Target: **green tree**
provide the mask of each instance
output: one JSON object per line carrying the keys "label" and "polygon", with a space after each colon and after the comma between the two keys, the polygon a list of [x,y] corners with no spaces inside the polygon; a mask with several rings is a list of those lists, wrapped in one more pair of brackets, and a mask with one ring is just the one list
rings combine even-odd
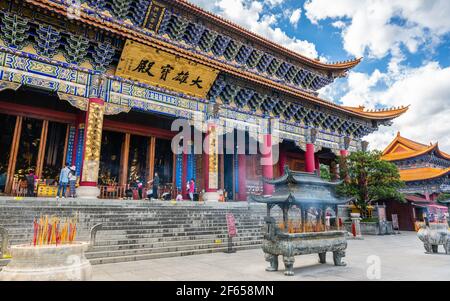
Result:
{"label": "green tree", "polygon": [[377,151],[365,152],[360,151],[350,154],[346,159],[346,171],[348,175],[346,180],[338,186],[338,193],[350,197],[354,197],[354,205],[360,210],[362,217],[367,217],[367,207],[373,202],[381,200],[392,199],[404,202],[404,198],[403,194],[399,192],[399,188],[404,187],[404,182],[400,181],[400,176],[397,167],[393,164],[389,162],[381,160],[381,152]]}
{"label": "green tree", "polygon": [[329,181],[331,181],[331,175],[330,170],[328,166],[323,164],[320,164],[320,175],[322,179]]}

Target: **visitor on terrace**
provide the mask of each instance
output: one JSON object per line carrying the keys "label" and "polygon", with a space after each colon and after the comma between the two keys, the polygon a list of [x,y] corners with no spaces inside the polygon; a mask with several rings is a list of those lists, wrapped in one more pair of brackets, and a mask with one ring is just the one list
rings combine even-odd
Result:
{"label": "visitor on terrace", "polygon": [[56,199],[61,198],[59,197],[65,198],[66,194],[66,190],[69,182],[69,178],[70,170],[67,164],[61,170],[59,178],[59,184],[57,192]]}
{"label": "visitor on terrace", "polygon": [[70,172],[68,177],[70,186],[70,197],[75,198],[76,196],[76,183],[77,179],[76,172],[76,166],[72,166],[71,168],[70,166]]}
{"label": "visitor on terrace", "polygon": [[28,175],[26,175],[27,189],[27,195],[28,197],[32,197],[34,196],[35,182],[37,178],[38,177],[34,174],[34,170],[30,169]]}
{"label": "visitor on terrace", "polygon": [[148,181],[148,184],[151,185],[152,185],[152,192],[151,196],[149,196],[150,201],[152,198],[157,199],[158,197],[158,189],[160,181],[159,177],[157,172],[155,172],[154,177],[152,180]]}
{"label": "visitor on terrace", "polygon": [[193,178],[192,177],[189,183],[189,196],[191,201],[195,200],[194,199],[195,187],[195,182]]}

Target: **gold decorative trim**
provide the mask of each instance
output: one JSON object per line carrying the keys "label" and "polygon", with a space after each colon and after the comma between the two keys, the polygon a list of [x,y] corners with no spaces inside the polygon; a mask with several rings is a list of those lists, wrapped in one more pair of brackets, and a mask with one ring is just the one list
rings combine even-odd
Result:
{"label": "gold decorative trim", "polygon": [[89,102],[88,98],[81,97],[72,95],[70,94],[59,92],[58,91],[58,96],[61,100],[65,100],[66,101],[71,105],[83,111],[87,111]]}
{"label": "gold decorative trim", "polygon": [[12,82],[1,80],[0,81],[0,92],[6,90],[12,90],[16,91],[22,85],[19,83]]}

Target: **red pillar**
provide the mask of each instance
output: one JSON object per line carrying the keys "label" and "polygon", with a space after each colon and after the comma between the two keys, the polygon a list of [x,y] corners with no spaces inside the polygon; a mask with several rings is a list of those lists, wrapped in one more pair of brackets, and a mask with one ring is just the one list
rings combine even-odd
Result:
{"label": "red pillar", "polygon": [[308,172],[314,172],[315,168],[315,161],[314,148],[314,144],[308,143],[306,144],[305,161],[305,171]]}
{"label": "red pillar", "polygon": [[[263,176],[264,178],[268,178],[272,179],[273,177],[273,168],[272,147],[272,135],[270,134],[265,134],[263,139],[264,148],[262,156],[263,162],[262,168]],[[273,185],[268,184],[264,183],[263,186],[263,194],[266,195],[272,195],[274,190]]]}
{"label": "red pillar", "polygon": [[246,174],[247,176],[246,167],[246,155],[244,154],[238,154],[238,200],[241,201],[246,201],[247,199],[247,191]]}

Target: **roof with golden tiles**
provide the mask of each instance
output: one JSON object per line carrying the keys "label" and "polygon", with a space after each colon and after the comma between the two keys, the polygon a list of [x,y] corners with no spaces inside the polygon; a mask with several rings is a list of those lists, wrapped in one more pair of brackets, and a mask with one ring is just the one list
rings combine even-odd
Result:
{"label": "roof with golden tiles", "polygon": [[426,145],[406,138],[401,136],[400,131],[395,138],[385,149],[382,154],[382,160],[393,161],[402,160],[415,157],[434,151],[439,156],[445,159],[450,160],[450,155],[444,152],[439,149],[438,143]]}
{"label": "roof with golden tiles", "polygon": [[423,168],[418,168],[412,169],[400,170],[400,179],[405,182],[427,180],[437,178],[445,175],[449,173],[450,172],[450,168],[444,168],[446,169],[438,168],[425,167]]}
{"label": "roof with golden tiles", "polygon": [[[382,154],[382,159],[388,161],[398,161],[417,157],[434,151],[436,155],[444,159],[450,160],[450,155],[440,150],[437,143],[427,145],[406,138],[401,136],[400,131],[395,138],[385,149]],[[431,179],[440,177],[450,173],[450,168],[422,167],[421,168],[407,169],[403,169],[399,171],[401,180],[406,181],[417,181]]]}

